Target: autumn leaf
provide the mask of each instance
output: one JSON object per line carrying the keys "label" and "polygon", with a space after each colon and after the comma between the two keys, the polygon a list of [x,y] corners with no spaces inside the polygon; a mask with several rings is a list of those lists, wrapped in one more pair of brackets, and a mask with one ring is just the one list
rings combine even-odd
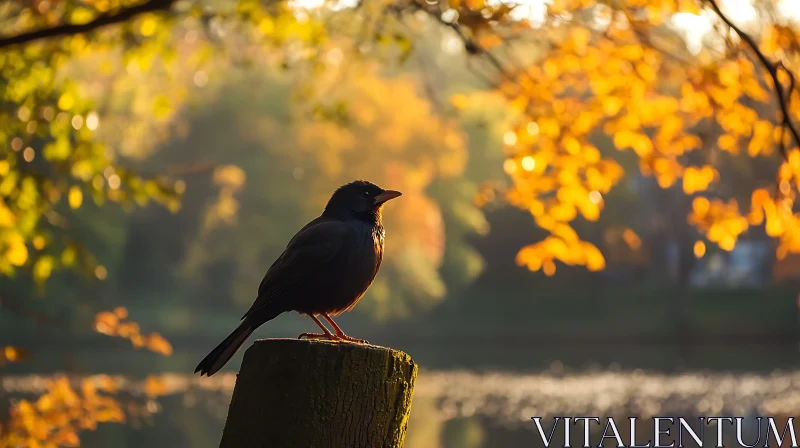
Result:
{"label": "autumn leaf", "polygon": [[155,398],[159,396],[166,395],[168,392],[166,384],[163,378],[156,376],[148,376],[145,380],[144,385],[144,389],[147,396]]}
{"label": "autumn leaf", "polygon": [[153,352],[166,356],[170,356],[173,350],[171,344],[162,336],[157,333],[152,333],[148,336],[142,335],[139,323],[128,321],[128,310],[123,307],[117,307],[111,312],[106,311],[98,313],[95,317],[94,328],[97,332],[110,336],[119,337],[130,340],[132,345],[136,348],[144,347]]}

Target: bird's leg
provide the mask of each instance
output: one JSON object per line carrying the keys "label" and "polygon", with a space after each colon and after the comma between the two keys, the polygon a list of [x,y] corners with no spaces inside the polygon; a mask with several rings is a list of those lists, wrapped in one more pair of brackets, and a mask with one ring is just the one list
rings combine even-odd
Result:
{"label": "bird's leg", "polygon": [[319,339],[340,340],[340,337],[331,333],[313,314],[307,314],[323,331],[323,333],[303,333],[298,336],[298,339],[306,338],[309,339]]}
{"label": "bird's leg", "polygon": [[331,324],[335,331],[338,338],[348,341],[357,343],[361,343],[365,344],[369,341],[353,338],[346,335],[336,323],[325,313],[321,315]]}

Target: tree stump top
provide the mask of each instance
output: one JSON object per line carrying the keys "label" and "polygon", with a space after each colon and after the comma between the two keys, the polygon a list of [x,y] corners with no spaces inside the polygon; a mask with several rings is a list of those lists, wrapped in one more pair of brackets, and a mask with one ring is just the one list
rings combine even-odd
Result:
{"label": "tree stump top", "polygon": [[259,351],[262,349],[274,350],[287,349],[293,350],[300,347],[305,346],[310,350],[320,350],[320,353],[331,351],[331,349],[338,353],[349,353],[365,351],[374,355],[382,352],[383,357],[387,353],[392,358],[403,363],[414,364],[410,355],[398,350],[372,344],[359,344],[318,339],[276,338],[256,339],[248,350]]}
{"label": "tree stump top", "polygon": [[281,339],[257,339],[246,351],[237,380],[220,447],[402,447],[408,420],[417,367],[410,356],[400,351],[374,345],[315,340]]}

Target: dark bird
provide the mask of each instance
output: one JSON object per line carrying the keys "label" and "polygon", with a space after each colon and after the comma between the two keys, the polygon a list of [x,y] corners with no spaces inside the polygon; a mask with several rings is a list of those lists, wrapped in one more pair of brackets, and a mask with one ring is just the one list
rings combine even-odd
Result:
{"label": "dark bird", "polygon": [[[399,191],[385,190],[367,181],[356,181],[338,188],[333,194],[321,215],[307,224],[292,238],[283,252],[268,270],[259,287],[257,298],[236,329],[198,364],[195,372],[210,376],[220,370],[239,349],[256,328],[287,311],[294,311],[308,316],[322,329],[322,333],[303,333],[299,337],[316,338],[363,343],[367,342],[346,335],[331,317],[353,308],[372,283],[381,265],[384,247],[384,231],[381,214],[383,203],[401,195]],[[335,329],[333,334],[319,321],[318,316],[323,318]]]}

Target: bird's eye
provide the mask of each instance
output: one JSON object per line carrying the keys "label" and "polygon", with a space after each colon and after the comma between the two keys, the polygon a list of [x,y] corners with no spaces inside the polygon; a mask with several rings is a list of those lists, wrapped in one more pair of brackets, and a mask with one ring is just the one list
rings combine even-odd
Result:
{"label": "bird's eye", "polygon": [[367,197],[371,197],[370,192],[365,190],[365,191],[362,192],[362,196],[366,198]]}

